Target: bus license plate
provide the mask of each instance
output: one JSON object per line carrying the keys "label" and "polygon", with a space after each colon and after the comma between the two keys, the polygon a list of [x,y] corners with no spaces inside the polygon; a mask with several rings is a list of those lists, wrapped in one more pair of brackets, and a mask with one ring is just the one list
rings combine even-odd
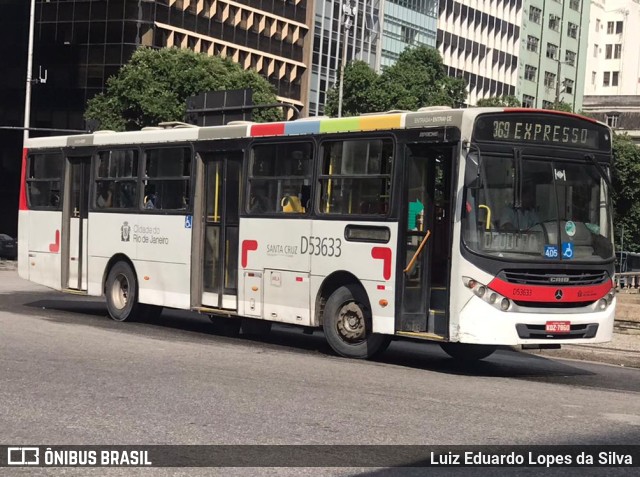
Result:
{"label": "bus license plate", "polygon": [[568,333],[571,331],[570,326],[570,321],[547,321],[545,325],[545,331],[548,333]]}

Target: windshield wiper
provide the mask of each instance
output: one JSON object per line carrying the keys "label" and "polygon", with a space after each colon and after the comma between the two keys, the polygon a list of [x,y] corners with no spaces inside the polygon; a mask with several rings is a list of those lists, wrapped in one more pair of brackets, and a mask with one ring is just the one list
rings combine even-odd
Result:
{"label": "windshield wiper", "polygon": [[592,154],[586,154],[585,157],[590,160],[597,170],[607,185],[609,190],[612,190],[612,184],[609,177],[604,169],[600,163],[596,160],[594,155]]}

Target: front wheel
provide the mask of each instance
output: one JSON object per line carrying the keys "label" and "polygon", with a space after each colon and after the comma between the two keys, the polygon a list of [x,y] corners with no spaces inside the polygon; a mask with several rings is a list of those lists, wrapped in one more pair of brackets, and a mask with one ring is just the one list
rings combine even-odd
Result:
{"label": "front wheel", "polygon": [[384,351],[388,346],[391,340],[389,336],[372,333],[371,315],[367,297],[364,290],[356,286],[350,285],[341,287],[334,291],[327,301],[325,306],[323,318],[323,330],[328,343],[335,352],[344,357],[362,359],[370,358]]}
{"label": "front wheel", "polygon": [[441,348],[450,356],[455,359],[461,361],[470,362],[484,359],[492,354],[496,351],[497,346],[459,343],[453,342],[448,342],[446,343],[440,343]]}
{"label": "front wheel", "polygon": [[111,318],[116,321],[132,321],[136,316],[139,311],[137,278],[132,268],[127,262],[122,261],[116,263],[111,269],[107,277],[105,290],[108,312]]}

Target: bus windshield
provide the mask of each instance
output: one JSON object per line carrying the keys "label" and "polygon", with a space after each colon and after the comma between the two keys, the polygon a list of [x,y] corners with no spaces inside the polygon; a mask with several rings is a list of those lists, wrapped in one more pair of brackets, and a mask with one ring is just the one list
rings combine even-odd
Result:
{"label": "bus windshield", "polygon": [[562,260],[569,261],[600,261],[613,259],[613,250],[609,196],[606,183],[601,174],[607,168],[598,168],[594,163],[563,160],[556,157],[523,157],[500,155],[482,155],[480,160],[478,153],[470,152],[467,157],[465,179],[465,202],[463,212],[463,239],[467,248],[476,253],[500,258],[533,261]]}

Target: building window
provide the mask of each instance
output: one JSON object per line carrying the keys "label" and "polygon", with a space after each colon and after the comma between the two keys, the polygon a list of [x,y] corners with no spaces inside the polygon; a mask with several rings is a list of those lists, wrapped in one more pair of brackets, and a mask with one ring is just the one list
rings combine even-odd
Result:
{"label": "building window", "polygon": [[570,8],[576,11],[579,11],[580,9],[580,0],[570,0]]}
{"label": "building window", "polygon": [[619,123],[619,115],[617,114],[606,114],[605,117],[606,124],[612,128],[617,128]]}
{"label": "building window", "polygon": [[607,44],[605,47],[605,59],[611,59],[613,54],[613,45],[611,44]]}
{"label": "building window", "polygon": [[610,85],[610,72],[604,72],[603,79],[603,86],[607,87],[608,86]]}
{"label": "building window", "polygon": [[568,50],[566,50],[565,55],[565,62],[570,65],[573,66],[575,66],[576,53],[572,51]]}
{"label": "building window", "polygon": [[525,68],[524,79],[531,81],[536,81],[537,69],[536,67],[529,65],[525,65]]}
{"label": "building window", "polygon": [[614,32],[614,23],[613,21],[609,21],[608,23],[607,21],[607,34],[613,34]]}
{"label": "building window", "polygon": [[543,109],[552,109],[553,107],[553,103],[550,101],[544,100],[543,99],[542,104]]}
{"label": "building window", "polygon": [[549,17],[549,23],[548,25],[550,30],[558,31],[560,26],[560,17],[552,14]]}
{"label": "building window", "polygon": [[557,47],[558,49],[557,45],[552,44],[547,42],[546,58],[556,59]]}
{"label": "building window", "polygon": [[254,215],[275,214],[302,214],[309,213],[308,206],[310,199],[312,160],[312,154],[313,146],[309,143],[285,143],[283,144],[260,144],[252,147],[249,182],[249,201],[247,205],[247,212]]}
{"label": "building window", "polygon": [[598,52],[599,48],[598,44],[594,44],[593,56],[596,58],[598,57]]}
{"label": "building window", "polygon": [[401,28],[401,33],[402,41],[405,43],[409,44],[413,44],[417,35],[418,31],[416,29],[406,26],[403,25]]}
{"label": "building window", "polygon": [[349,140],[329,141],[322,143],[322,169],[319,177],[320,187],[320,212],[326,214],[359,215],[386,215],[389,211],[393,157],[393,142],[388,139],[367,139],[365,140]]}
{"label": "building window", "polygon": [[531,6],[529,10],[529,20],[537,24],[540,24],[542,10],[539,8]]}
{"label": "building window", "polygon": [[611,77],[611,86],[618,86],[619,82],[619,72],[617,71],[613,71]]}
{"label": "building window", "polygon": [[570,22],[568,24],[568,28],[567,35],[572,38],[577,38],[578,25]]}
{"label": "building window", "polygon": [[621,58],[622,44],[615,44],[614,47],[614,57],[615,59],[619,59]]}
{"label": "building window", "polygon": [[529,35],[527,41],[527,50],[534,52],[538,52],[539,39],[535,36]]}
{"label": "building window", "polygon": [[594,71],[592,71],[591,78],[591,84],[594,85],[596,84],[597,73]]}
{"label": "building window", "polygon": [[623,32],[623,21],[617,21],[616,24],[616,34],[622,34]]}
{"label": "building window", "polygon": [[526,108],[533,108],[535,104],[535,97],[531,96],[525,94],[524,96],[523,94],[522,106]]}
{"label": "building window", "polygon": [[548,88],[555,88],[556,86],[556,74],[549,72],[545,72],[544,85]]}
{"label": "building window", "polygon": [[566,92],[568,94],[573,94],[574,86],[574,81],[570,79],[566,78],[565,77],[564,84],[564,92]]}
{"label": "building window", "polygon": [[598,32],[600,31],[601,21],[600,19],[596,19],[595,27],[595,31]]}

